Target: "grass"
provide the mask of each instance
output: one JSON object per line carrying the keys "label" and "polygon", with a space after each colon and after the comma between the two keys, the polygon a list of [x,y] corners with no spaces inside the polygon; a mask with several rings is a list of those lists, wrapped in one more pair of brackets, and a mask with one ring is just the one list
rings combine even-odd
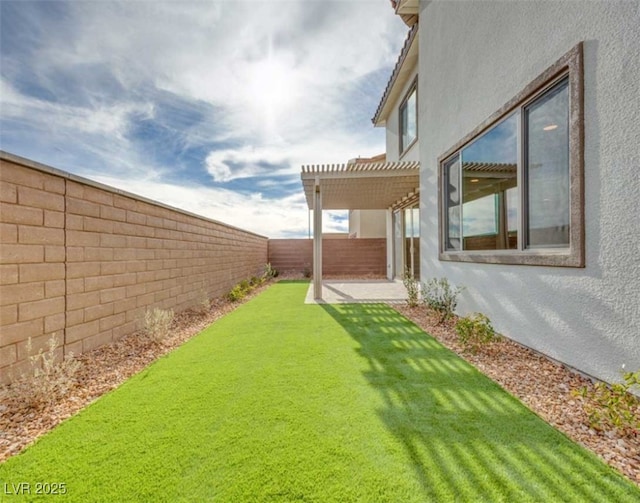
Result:
{"label": "grass", "polygon": [[33,498],[37,482],[66,483],[66,495],[58,501],[317,501],[408,502],[417,501],[595,501],[639,501],[640,490],[596,458],[539,419],[510,395],[390,308],[383,305],[303,305],[307,283],[279,283],[203,331],[199,336],[159,361],[51,432],[22,454],[0,465],[0,501],[20,501],[22,497],[5,494],[21,482],[29,483]]}

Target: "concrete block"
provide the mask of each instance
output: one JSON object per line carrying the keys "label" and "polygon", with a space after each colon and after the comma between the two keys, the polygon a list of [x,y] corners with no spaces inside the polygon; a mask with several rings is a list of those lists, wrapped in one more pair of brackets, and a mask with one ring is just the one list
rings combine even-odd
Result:
{"label": "concrete block", "polygon": [[0,307],[0,326],[4,327],[4,326],[12,324],[17,323],[18,319],[18,307],[16,303],[12,305],[8,305]]}
{"label": "concrete block", "polygon": [[86,200],[108,206],[113,206],[114,193],[102,189],[94,187],[89,186],[85,186],[84,191],[84,197]]}
{"label": "concrete block", "polygon": [[64,279],[59,280],[53,280],[45,282],[45,297],[48,298],[63,296],[66,294],[66,283]]}
{"label": "concrete block", "polygon": [[127,212],[123,209],[118,208],[110,206],[100,206],[100,218],[107,220],[116,221],[126,221]]}
{"label": "concrete block", "polygon": [[94,291],[92,292],[69,294],[67,296],[67,309],[70,310],[85,308],[94,305],[98,305],[100,302],[100,291]]}
{"label": "concrete block", "polygon": [[13,345],[5,346],[0,348],[0,368],[8,366],[12,364],[17,361],[17,347],[14,343]]}
{"label": "concrete block", "polygon": [[20,322],[27,321],[38,318],[43,318],[52,314],[63,313],[65,309],[65,301],[64,297],[55,297],[57,298],[46,299],[18,304],[18,318]]}
{"label": "concrete block", "polygon": [[108,343],[112,342],[113,339],[111,330],[109,330],[83,339],[83,352],[90,351]]}
{"label": "concrete block", "polygon": [[65,216],[63,212],[48,210],[44,210],[44,226],[50,228],[60,228],[60,229],[65,227]]}
{"label": "concrete block", "polygon": [[64,262],[66,258],[66,250],[64,246],[47,245],[44,250],[45,254],[45,262]]}
{"label": "concrete block", "polygon": [[30,226],[20,225],[18,228],[18,239],[21,244],[32,244],[55,245],[63,245],[65,242],[65,237],[64,230],[62,229],[49,228],[37,226]]}
{"label": "concrete block", "polygon": [[10,182],[16,185],[31,187],[39,189],[43,188],[44,182],[42,173],[7,161],[0,161],[0,179],[4,185],[5,182]]}
{"label": "concrete block", "polygon": [[2,222],[19,224],[24,225],[42,226],[44,222],[44,211],[39,208],[35,208],[14,204],[0,203],[0,218]]}
{"label": "concrete block", "polygon": [[5,202],[15,204],[17,203],[17,189],[16,185],[10,183],[6,183],[3,181],[0,185],[0,202]]}
{"label": "concrete block", "polygon": [[18,226],[15,224],[0,223],[0,243],[5,244],[18,244]]}
{"label": "concrete block", "polygon": [[107,304],[101,304],[88,307],[84,309],[84,321],[87,322],[107,317],[113,315],[113,303]]}
{"label": "concrete block", "polygon": [[35,208],[39,208],[60,211],[64,211],[65,207],[65,200],[64,196],[29,187],[19,186],[18,189],[18,204]]}
{"label": "concrete block", "polygon": [[97,334],[99,331],[99,320],[95,320],[90,322],[81,324],[71,327],[67,327],[66,332],[66,339],[69,344],[76,341],[82,340]]}
{"label": "concrete block", "polygon": [[45,317],[44,322],[44,329],[45,333],[50,333],[59,331],[61,332],[65,329],[66,321],[66,317],[65,313],[57,313]]}
{"label": "concrete block", "polygon": [[2,344],[6,345],[25,340],[29,337],[36,337],[43,334],[44,324],[43,319],[39,318],[25,322],[11,324],[2,327]]}
{"label": "concrete block", "polygon": [[66,210],[67,214],[71,214],[94,217],[100,217],[100,205],[95,203],[90,202],[82,199],[78,199],[73,197],[67,197]]}
{"label": "concrete block", "polygon": [[44,282],[34,282],[32,283],[26,283],[3,286],[0,298],[0,305],[11,305],[40,300],[45,299]]}
{"label": "concrete block", "polygon": [[23,264],[19,265],[19,283],[26,283],[38,281],[45,281],[63,279],[65,278],[65,267],[64,263],[42,263],[38,264]]}

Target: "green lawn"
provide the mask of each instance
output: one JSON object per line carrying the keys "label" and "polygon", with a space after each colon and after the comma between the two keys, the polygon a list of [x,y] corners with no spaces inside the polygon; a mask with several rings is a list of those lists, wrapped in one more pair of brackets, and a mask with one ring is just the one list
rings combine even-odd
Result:
{"label": "green lawn", "polygon": [[640,490],[534,415],[502,389],[394,311],[383,305],[316,306],[302,304],[308,283],[279,283],[205,330],[201,334],[57,428],[22,454],[0,465],[0,501],[18,501],[22,498],[9,494],[21,482],[29,483],[32,494],[41,482],[66,484],[66,495],[49,498],[55,501],[211,501],[228,502],[261,501],[372,502],[451,501],[640,502]]}

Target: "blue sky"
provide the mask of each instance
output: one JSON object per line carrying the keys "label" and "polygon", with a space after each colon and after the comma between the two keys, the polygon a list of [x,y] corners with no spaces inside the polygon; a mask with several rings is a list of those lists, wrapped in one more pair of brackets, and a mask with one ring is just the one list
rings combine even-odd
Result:
{"label": "blue sky", "polygon": [[[47,1],[41,2],[0,0],[0,149],[199,214],[272,237],[307,236],[308,215],[299,177],[301,164],[338,163],[359,156],[369,156],[384,152],[384,131],[370,123],[408,30],[386,0],[192,1]],[[325,231],[346,231],[345,215],[333,212],[325,216]]]}

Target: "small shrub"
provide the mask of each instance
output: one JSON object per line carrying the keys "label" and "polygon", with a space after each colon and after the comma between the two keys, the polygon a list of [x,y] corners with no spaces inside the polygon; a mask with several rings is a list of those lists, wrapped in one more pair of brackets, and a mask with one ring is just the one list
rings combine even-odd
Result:
{"label": "small shrub", "polygon": [[145,311],[144,322],[144,331],[150,339],[156,342],[161,342],[168,337],[174,316],[174,312],[171,310],[163,310],[159,308],[155,308],[152,310],[148,309]]}
{"label": "small shrub", "polygon": [[481,347],[494,341],[497,339],[497,335],[489,319],[486,315],[479,313],[474,314],[460,318],[456,323],[455,328],[459,341],[465,349],[470,350],[475,354]]}
{"label": "small shrub", "polygon": [[615,429],[621,434],[627,436],[636,436],[640,434],[640,399],[631,392],[640,390],[640,370],[633,372],[627,372],[623,374],[623,382],[610,385],[600,382],[595,384],[592,389],[585,387],[572,391],[573,395],[583,398],[583,407],[588,416],[591,427],[597,430]]}
{"label": "small shrub", "polygon": [[438,323],[441,323],[452,317],[457,306],[457,297],[464,288],[451,286],[446,278],[431,278],[422,288],[422,294],[424,302],[430,309],[439,314],[440,318]]}
{"label": "small shrub", "polygon": [[196,309],[200,314],[205,314],[210,311],[211,306],[211,302],[206,291],[203,288],[199,293]]}
{"label": "small shrub", "polygon": [[18,380],[12,384],[12,389],[17,393],[24,393],[27,398],[27,406],[37,409],[51,404],[62,398],[73,385],[75,375],[81,367],[81,362],[74,358],[72,353],[68,354],[66,358],[61,361],[56,361],[56,353],[59,346],[58,340],[55,334],[47,341],[48,348],[46,352],[41,349],[34,355],[32,341],[29,337],[26,346],[29,364],[29,370]]}
{"label": "small shrub", "polygon": [[230,292],[226,296],[229,301],[233,302],[237,302],[245,298],[246,294],[246,290],[242,288],[240,284],[234,286]]}
{"label": "small shrub", "polygon": [[272,267],[270,263],[265,264],[265,270],[263,274],[263,278],[264,277],[268,280],[272,279],[278,276],[280,274],[279,273],[276,269]]}
{"label": "small shrub", "polygon": [[404,286],[407,291],[407,305],[412,308],[418,306],[419,301],[419,297],[420,285],[419,281],[414,278],[408,268],[404,275],[403,282]]}

